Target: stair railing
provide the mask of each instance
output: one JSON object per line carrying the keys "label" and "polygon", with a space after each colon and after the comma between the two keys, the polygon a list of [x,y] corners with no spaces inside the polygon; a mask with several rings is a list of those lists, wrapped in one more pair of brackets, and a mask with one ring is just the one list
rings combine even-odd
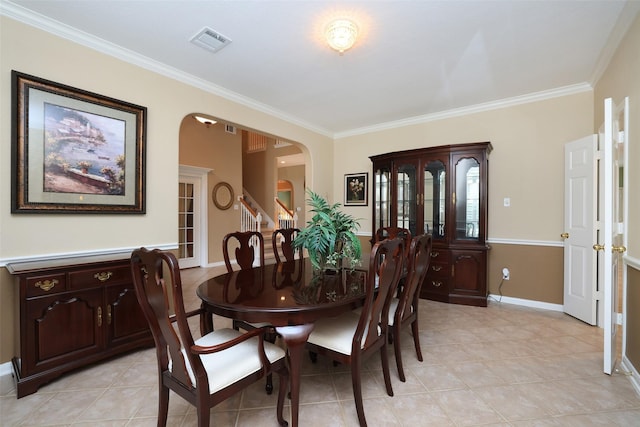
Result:
{"label": "stair railing", "polygon": [[277,228],[297,228],[297,222],[298,218],[297,213],[290,211],[276,196],[274,199],[275,203],[276,215],[275,215],[277,222]]}
{"label": "stair railing", "polygon": [[[240,201],[241,211],[241,232],[250,231],[256,231],[261,234],[261,229],[262,215],[254,210],[245,200],[243,196],[238,196],[238,200]],[[258,238],[254,237],[251,242],[254,248],[254,258],[257,262],[260,258],[260,251]]]}

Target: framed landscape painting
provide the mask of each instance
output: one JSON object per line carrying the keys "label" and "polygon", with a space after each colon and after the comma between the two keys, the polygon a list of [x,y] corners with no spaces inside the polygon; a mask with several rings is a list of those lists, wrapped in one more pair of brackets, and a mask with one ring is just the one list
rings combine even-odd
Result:
{"label": "framed landscape painting", "polygon": [[12,213],[145,213],[145,170],[146,108],[18,72],[12,70]]}
{"label": "framed landscape painting", "polygon": [[354,174],[345,174],[344,178],[345,206],[367,206],[368,202],[367,198],[368,194],[368,173],[356,173]]}

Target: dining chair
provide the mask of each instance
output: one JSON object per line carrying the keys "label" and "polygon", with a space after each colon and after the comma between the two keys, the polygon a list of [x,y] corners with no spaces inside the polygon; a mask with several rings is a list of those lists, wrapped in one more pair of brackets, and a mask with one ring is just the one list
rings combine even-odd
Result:
{"label": "dining chair", "polygon": [[293,246],[293,241],[300,231],[298,228],[286,228],[282,229],[277,229],[272,232],[272,244],[276,262],[279,263],[286,261],[293,261],[298,255],[298,258],[302,258],[302,252],[301,248],[296,250]]}
{"label": "dining chair", "polygon": [[[241,270],[249,270],[254,267],[256,259],[256,251],[258,260],[260,266],[264,266],[265,262],[264,249],[264,237],[259,231],[238,231],[226,234],[223,239],[223,256],[227,272],[230,273],[234,271],[231,257],[230,256],[230,250],[234,248],[234,260]],[[277,335],[272,325],[264,322],[254,323],[233,319],[232,324],[233,329],[249,331],[256,329],[263,329],[265,332],[265,340],[271,343],[275,343]],[[268,395],[273,392],[272,376],[268,375],[266,381],[265,389]]]}
{"label": "dining chair", "polygon": [[380,352],[383,373],[387,394],[393,397],[393,391],[389,373],[388,352],[388,327],[387,322],[390,301],[399,280],[404,252],[404,242],[401,238],[383,240],[374,244],[370,257],[365,289],[366,293],[362,309],[359,314],[351,311],[337,317],[320,319],[316,323],[307,341],[306,347],[311,353],[313,359],[315,354],[322,354],[337,362],[350,365],[351,369],[354,398],[360,426],[367,426],[363,405],[361,378],[363,361],[376,352]]}
{"label": "dining chair", "polygon": [[188,321],[190,317],[203,314],[203,308],[186,313],[184,305],[180,272],[178,262],[171,252],[141,248],[134,251],[131,256],[131,271],[138,301],[148,322],[155,342],[158,371],[159,399],[157,426],[166,426],[170,391],[174,392],[196,407],[198,427],[209,426],[211,408],[249,386],[271,372],[279,374],[279,389],[276,414],[278,423],[283,426],[288,425],[283,416],[283,408],[289,382],[289,377],[284,349],[264,341],[264,330],[258,329],[245,333],[228,328],[215,330],[194,341]]}
{"label": "dining chair", "polygon": [[229,273],[233,272],[233,268],[228,250],[235,244],[234,260],[241,270],[252,268],[256,260],[256,250],[257,252],[259,265],[263,266],[265,262],[264,253],[264,239],[262,234],[257,231],[246,231],[244,232],[238,231],[226,234],[223,239],[223,255],[226,268]]}
{"label": "dining chair", "polygon": [[391,300],[389,311],[388,322],[390,328],[389,333],[393,338],[395,357],[399,377],[402,382],[406,381],[403,366],[401,352],[401,329],[406,325],[410,324],[417,357],[419,361],[423,362],[419,339],[418,309],[420,290],[428,270],[431,257],[432,237],[429,233],[412,238],[409,251],[407,275],[399,295]]}
{"label": "dining chair", "polygon": [[381,227],[376,230],[375,241],[381,241],[387,239],[402,238],[404,242],[405,263],[403,267],[403,272],[400,278],[404,278],[406,276],[407,268],[407,260],[410,246],[412,238],[412,234],[410,230],[405,228],[397,227]]}

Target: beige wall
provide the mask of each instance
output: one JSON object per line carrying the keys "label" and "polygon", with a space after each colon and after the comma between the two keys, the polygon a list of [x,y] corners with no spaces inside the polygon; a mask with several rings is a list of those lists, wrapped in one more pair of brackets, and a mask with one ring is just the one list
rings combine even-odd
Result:
{"label": "beige wall", "polygon": [[212,169],[208,176],[207,184],[208,188],[207,201],[208,223],[208,263],[222,262],[222,248],[220,243],[227,232],[239,229],[240,223],[238,211],[232,207],[226,210],[220,210],[214,204],[211,195],[215,185],[221,182],[226,182],[230,184],[236,197],[242,193],[242,177],[240,171],[242,167],[242,137],[240,131],[235,134],[226,133],[222,122],[206,127],[195,120],[190,116],[186,116],[183,121],[180,129],[179,152],[179,164]]}
{"label": "beige wall", "polygon": [[[563,226],[563,164],[565,143],[590,134],[592,130],[593,100],[591,91],[458,117],[338,139],[335,143],[334,162],[334,173],[337,178],[349,173],[368,171],[371,178],[372,166],[368,156],[394,151],[441,145],[483,141],[490,141],[494,149],[489,158],[489,238],[547,241],[559,244]],[[363,218],[362,231],[371,233],[371,204],[367,207],[350,207],[345,209],[357,217]],[[341,179],[334,182],[334,194],[341,194],[343,190]],[[504,197],[511,197],[511,207],[503,207]]]}
{"label": "beige wall", "polygon": [[[3,142],[0,146],[0,266],[12,261],[22,261],[45,257],[126,250],[143,245],[150,246],[177,245],[177,198],[180,128],[184,118],[195,111],[252,128],[292,141],[297,141],[309,162],[306,171],[307,184],[327,194],[332,191],[331,182],[326,180],[326,170],[313,169],[313,163],[331,164],[333,146],[330,138],[243,105],[238,104],[200,89],[138,67],[2,16],[0,20],[0,138]],[[146,215],[12,215],[9,211],[11,192],[11,69],[147,107]],[[2,269],[0,276],[0,363],[8,362],[15,353],[14,345],[18,324],[6,318],[15,303],[15,283]]]}

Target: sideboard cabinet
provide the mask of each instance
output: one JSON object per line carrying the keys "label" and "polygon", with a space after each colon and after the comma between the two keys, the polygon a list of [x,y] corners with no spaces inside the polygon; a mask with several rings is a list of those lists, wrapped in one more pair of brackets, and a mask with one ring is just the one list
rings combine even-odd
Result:
{"label": "sideboard cabinet", "polygon": [[19,287],[20,354],[12,359],[12,363],[16,380],[18,398],[36,392],[39,387],[66,372],[114,355],[138,348],[153,346],[153,340],[148,325],[137,300],[128,258],[75,264],[60,265],[46,264],[23,268],[9,264],[8,270],[16,276]]}
{"label": "sideboard cabinet", "polygon": [[391,226],[409,229],[414,236],[425,233],[432,234],[433,242],[430,267],[421,290],[421,297],[446,302],[480,306],[487,306],[487,242],[488,158],[492,148],[490,142],[479,142],[394,152],[369,157],[373,164],[373,237],[378,228]]}

